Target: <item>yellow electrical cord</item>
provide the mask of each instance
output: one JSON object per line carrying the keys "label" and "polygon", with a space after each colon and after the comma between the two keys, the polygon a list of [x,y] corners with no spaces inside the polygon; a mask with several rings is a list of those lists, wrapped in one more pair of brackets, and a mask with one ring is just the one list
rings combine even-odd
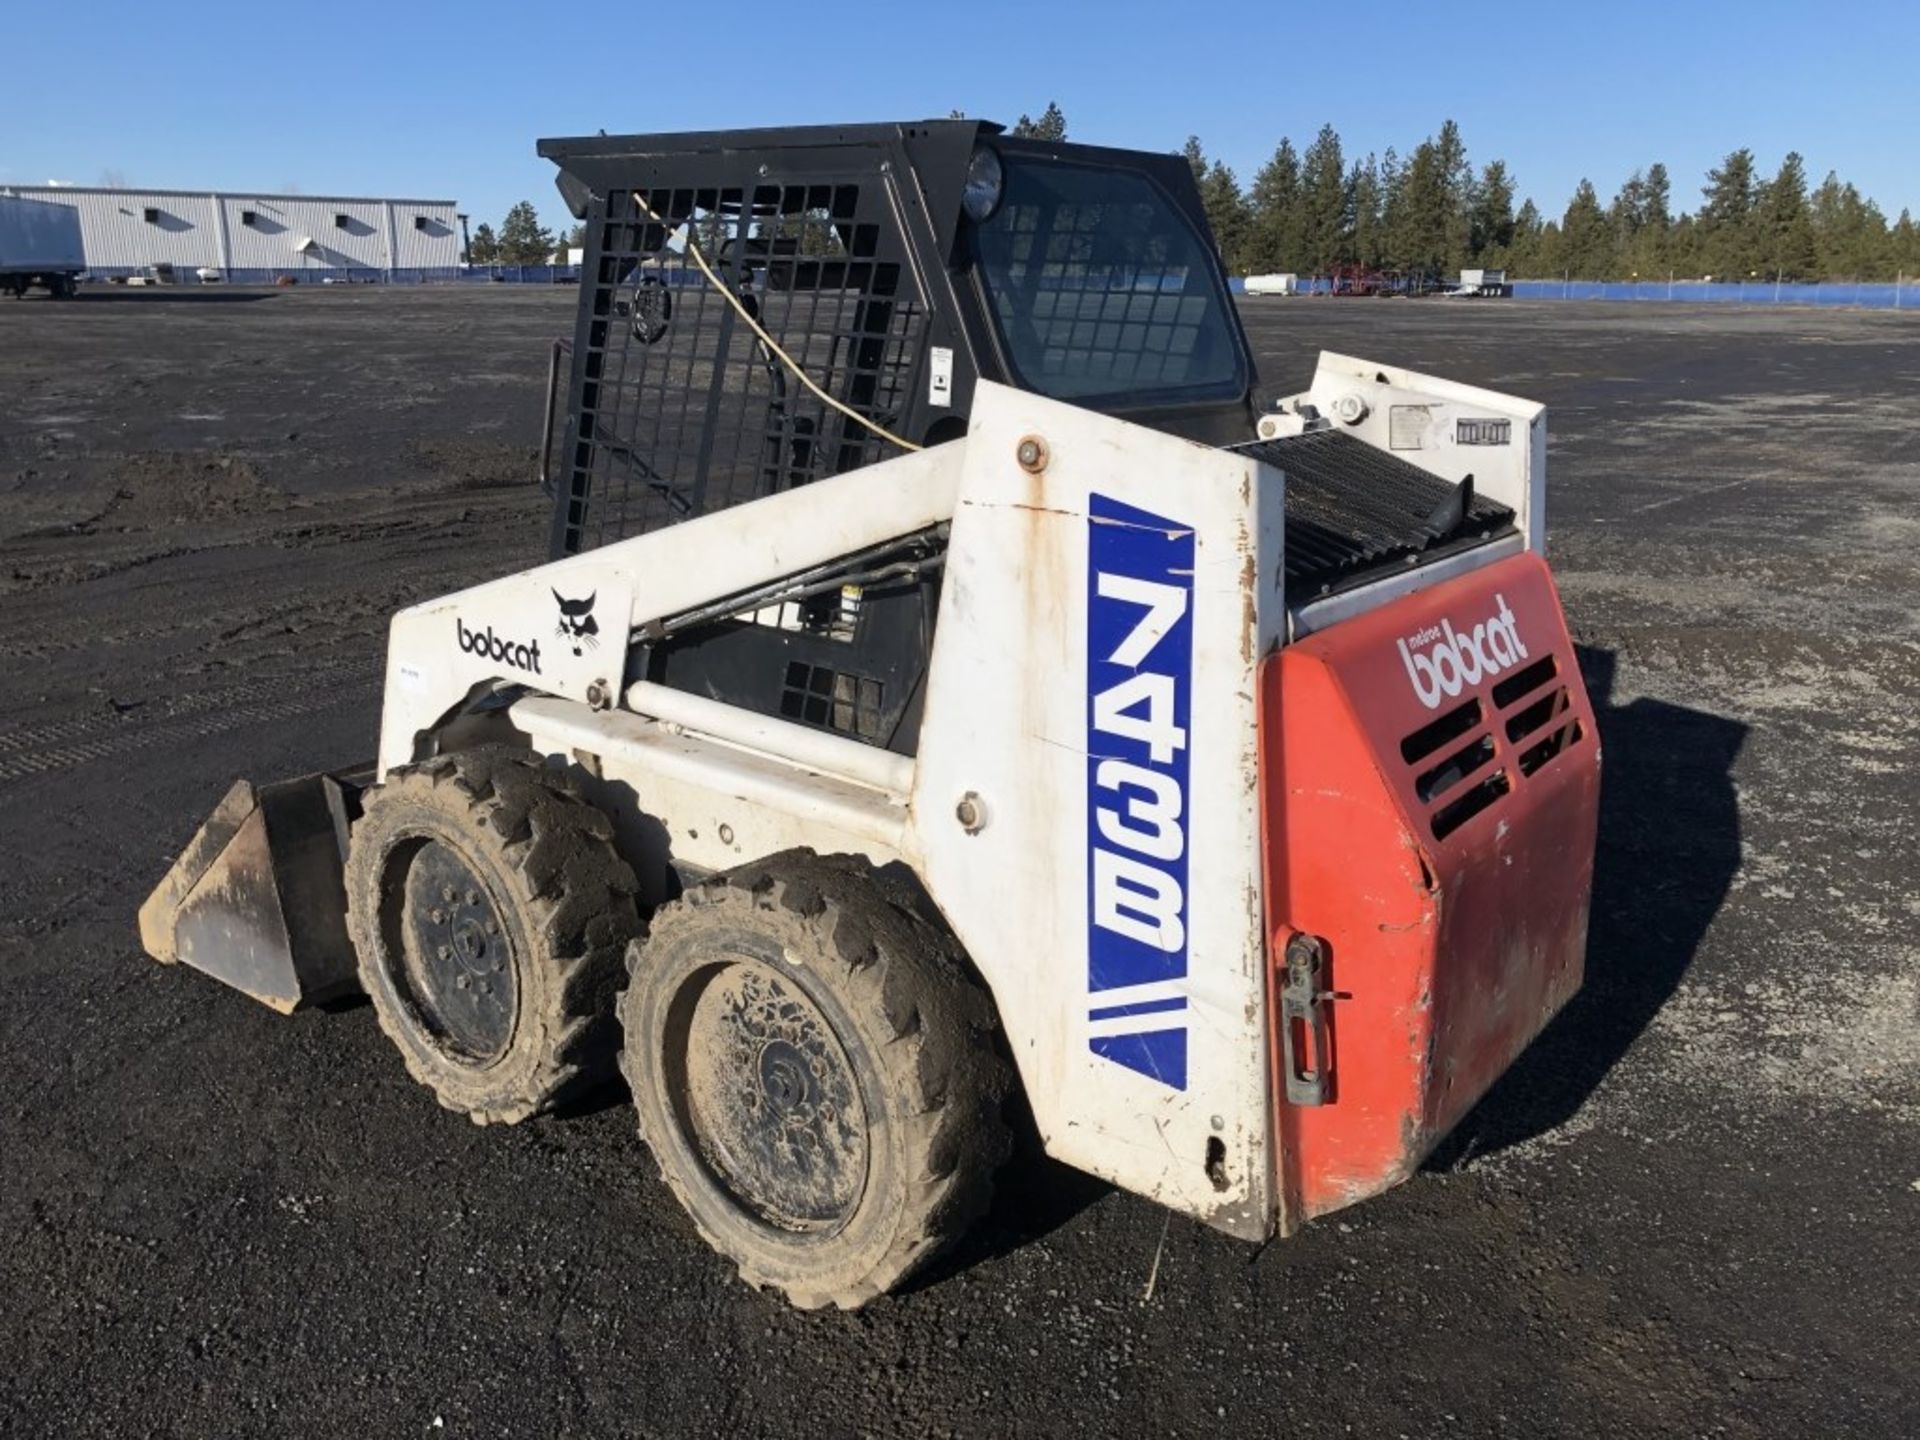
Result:
{"label": "yellow electrical cord", "polygon": [[[689,220],[669,230],[668,237],[680,229],[686,229],[686,250],[705,278],[729,303],[770,352],[777,357],[800,382],[821,401],[891,444],[910,452],[920,451],[923,447],[893,433],[830,395],[810,378],[799,365],[773,338],[746,307],[742,300],[711,269],[695,242]],[[668,224],[647,205],[638,192],[630,192],[635,206],[648,220],[664,226]]]}

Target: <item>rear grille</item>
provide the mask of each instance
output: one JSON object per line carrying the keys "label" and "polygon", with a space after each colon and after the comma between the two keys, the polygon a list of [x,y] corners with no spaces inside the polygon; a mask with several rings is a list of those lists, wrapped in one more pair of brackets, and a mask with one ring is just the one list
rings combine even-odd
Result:
{"label": "rear grille", "polygon": [[1285,594],[1289,605],[1302,605],[1386,564],[1478,542],[1513,530],[1514,511],[1480,495],[1467,496],[1453,483],[1343,432],[1322,430],[1236,448],[1285,473]]}
{"label": "rear grille", "polygon": [[[1440,841],[1511,793],[1517,780],[1523,783],[1585,739],[1584,725],[1573,714],[1569,687],[1560,677],[1560,659],[1550,653],[1492,684],[1483,696],[1471,696],[1404,737],[1398,748],[1412,776],[1416,800],[1430,811],[1428,825],[1435,839]],[[1503,752],[1497,736],[1505,740],[1505,762],[1500,764]]]}

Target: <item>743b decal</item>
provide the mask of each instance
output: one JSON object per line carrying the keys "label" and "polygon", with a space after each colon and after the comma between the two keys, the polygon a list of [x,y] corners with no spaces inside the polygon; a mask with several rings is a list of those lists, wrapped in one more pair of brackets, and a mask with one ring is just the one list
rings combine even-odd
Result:
{"label": "743b decal", "polygon": [[1187,1087],[1187,1065],[1188,805],[1192,668],[1193,530],[1181,523],[1096,494],[1090,497],[1087,615],[1087,872],[1090,1047],[1094,1053],[1180,1091]]}

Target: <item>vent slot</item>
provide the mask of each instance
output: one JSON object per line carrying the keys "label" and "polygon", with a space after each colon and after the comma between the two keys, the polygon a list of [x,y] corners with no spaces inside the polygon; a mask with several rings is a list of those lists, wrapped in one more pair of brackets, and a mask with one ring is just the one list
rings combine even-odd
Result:
{"label": "vent slot", "polygon": [[1495,748],[1491,735],[1483,734],[1473,742],[1453,754],[1441,763],[1418,777],[1415,783],[1416,793],[1424,804],[1451,790],[1494,758]]}
{"label": "vent slot", "polygon": [[787,719],[871,741],[882,740],[883,688],[880,680],[797,661],[788,662],[780,703],[780,714]]}
{"label": "vent slot", "polygon": [[1577,719],[1520,752],[1517,763],[1522,775],[1530,777],[1555,758],[1578,742],[1583,737],[1583,730]]}
{"label": "vent slot", "polygon": [[1503,710],[1525,695],[1551,680],[1557,673],[1557,665],[1553,654],[1548,655],[1494,684],[1491,692],[1496,707]]}
{"label": "vent slot", "polygon": [[1510,792],[1511,784],[1506,769],[1494,772],[1436,812],[1430,822],[1435,839],[1443,839]]}
{"label": "vent slot", "polygon": [[1400,747],[1403,758],[1408,764],[1416,764],[1453,741],[1470,732],[1481,723],[1481,707],[1478,698],[1471,698],[1444,714],[1402,739]]}
{"label": "vent slot", "polygon": [[1515,742],[1547,725],[1567,710],[1569,699],[1566,687],[1562,686],[1530,704],[1507,719],[1505,723],[1506,736],[1510,742]]}

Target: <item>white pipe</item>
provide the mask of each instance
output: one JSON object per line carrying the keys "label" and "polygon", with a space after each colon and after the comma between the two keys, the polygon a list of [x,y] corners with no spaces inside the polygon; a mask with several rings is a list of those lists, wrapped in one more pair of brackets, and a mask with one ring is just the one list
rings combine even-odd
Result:
{"label": "white pipe", "polygon": [[720,740],[888,793],[903,800],[914,787],[915,760],[860,742],[650,682],[640,681],[629,686],[625,694],[626,708],[674,727]]}

